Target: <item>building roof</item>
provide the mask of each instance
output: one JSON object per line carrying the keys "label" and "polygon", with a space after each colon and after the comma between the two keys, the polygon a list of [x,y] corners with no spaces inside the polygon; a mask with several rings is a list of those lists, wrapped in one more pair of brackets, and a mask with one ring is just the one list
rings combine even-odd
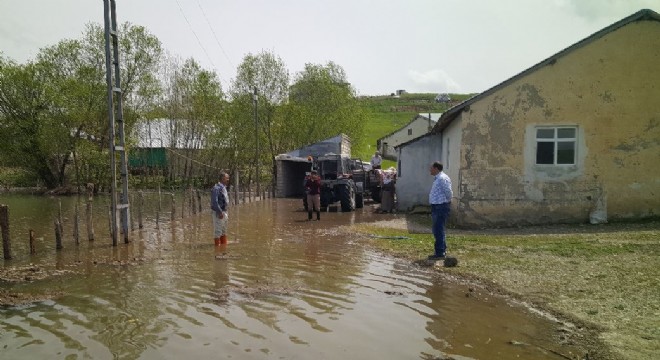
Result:
{"label": "building roof", "polygon": [[293,150],[285,154],[284,153],[277,156],[288,156],[288,158],[297,157],[306,159],[308,155],[314,156],[318,156],[323,155],[330,152],[342,152],[341,145],[344,141],[350,141],[349,137],[345,134],[341,133],[341,134],[335,136],[315,143],[304,146],[298,149]]}
{"label": "building roof", "polygon": [[135,148],[167,148],[190,149],[197,149],[204,148],[206,142],[203,136],[199,133],[190,135],[188,122],[184,120],[162,119],[156,119],[147,121],[138,121],[133,129],[132,134],[137,141]]}
{"label": "building roof", "polygon": [[379,141],[392,135],[396,134],[398,132],[403,130],[415,121],[421,118],[429,120],[429,116],[432,124],[435,125],[443,113],[420,113],[414,117],[411,121],[407,123],[403,126],[378,139],[377,141]]}
{"label": "building roof", "polygon": [[460,103],[444,112],[430,133],[436,134],[442,132],[461,112],[468,109],[471,104],[505,87],[511,83],[547,65],[553,65],[558,59],[575,50],[585,46],[598,39],[616,30],[633,22],[640,21],[660,21],[660,15],[652,10],[647,9],[643,9],[603,29],[580,41],[566,48],[533,66],[491,88]]}

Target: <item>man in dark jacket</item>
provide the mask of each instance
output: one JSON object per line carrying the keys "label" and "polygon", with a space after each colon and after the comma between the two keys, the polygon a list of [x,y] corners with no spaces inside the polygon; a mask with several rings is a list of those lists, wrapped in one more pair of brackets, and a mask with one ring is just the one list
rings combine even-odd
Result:
{"label": "man in dark jacket", "polygon": [[310,175],[307,178],[305,185],[307,195],[308,217],[308,221],[312,220],[312,209],[316,211],[317,217],[316,221],[320,220],[320,191],[321,185],[320,178],[316,170],[312,170]]}

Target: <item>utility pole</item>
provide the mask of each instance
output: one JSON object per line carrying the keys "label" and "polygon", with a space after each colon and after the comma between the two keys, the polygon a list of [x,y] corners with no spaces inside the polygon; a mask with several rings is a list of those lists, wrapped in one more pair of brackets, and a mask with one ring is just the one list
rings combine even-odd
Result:
{"label": "utility pole", "polygon": [[256,171],[257,194],[261,194],[260,183],[259,178],[260,180],[260,168],[259,164],[260,160],[259,147],[258,121],[257,112],[258,99],[257,92],[257,88],[255,85],[253,94],[254,114],[255,129],[256,145],[256,161],[255,159]]}
{"label": "utility pole", "polygon": [[[125,243],[129,242],[128,230],[129,214],[128,187],[128,176],[125,146],[124,125],[120,76],[119,47],[115,0],[104,0],[104,19],[105,41],[106,69],[107,96],[109,131],[109,146],[111,174],[111,231],[113,246],[117,246],[117,211],[121,212],[121,225]],[[116,154],[120,156],[120,172],[122,184],[122,191],[119,205],[117,201]],[[115,134],[118,138],[118,145],[116,141]]]}

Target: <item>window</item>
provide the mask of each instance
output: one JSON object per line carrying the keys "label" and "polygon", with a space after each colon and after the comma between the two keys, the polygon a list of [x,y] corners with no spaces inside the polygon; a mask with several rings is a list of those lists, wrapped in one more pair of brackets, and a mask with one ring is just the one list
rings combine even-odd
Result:
{"label": "window", "polygon": [[408,135],[412,135],[412,129],[408,129]]}
{"label": "window", "polygon": [[574,127],[545,127],[536,129],[536,165],[572,165],[576,163],[576,157],[577,129]]}

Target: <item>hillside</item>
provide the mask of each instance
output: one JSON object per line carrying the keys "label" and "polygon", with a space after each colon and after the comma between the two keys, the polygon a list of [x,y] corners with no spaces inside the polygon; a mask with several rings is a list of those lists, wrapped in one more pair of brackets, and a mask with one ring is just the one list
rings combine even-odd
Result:
{"label": "hillside", "polygon": [[[365,96],[358,98],[367,115],[363,136],[359,139],[355,139],[352,148],[352,156],[368,161],[376,150],[376,143],[378,139],[400,128],[412,120],[418,113],[437,113],[446,111],[449,107],[453,106],[469,98],[475,94],[450,94],[452,101],[448,103],[437,103],[433,100],[437,94],[433,93],[421,93],[417,94],[403,94],[398,97],[390,96]],[[395,166],[394,162],[385,160],[384,167]]]}

